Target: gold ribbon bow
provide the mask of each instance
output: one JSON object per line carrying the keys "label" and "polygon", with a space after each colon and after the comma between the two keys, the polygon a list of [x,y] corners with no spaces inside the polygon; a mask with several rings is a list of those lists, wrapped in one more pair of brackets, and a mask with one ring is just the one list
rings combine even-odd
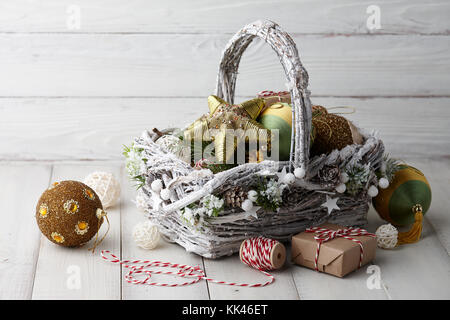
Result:
{"label": "gold ribbon bow", "polygon": [[259,123],[255,119],[259,116],[265,105],[265,98],[256,98],[249,100],[237,105],[232,105],[217,96],[212,95],[208,97],[209,113],[202,116],[187,128],[184,132],[184,141],[213,141],[214,145],[215,157],[218,163],[231,163],[230,160],[234,160],[234,156],[237,146],[242,142],[246,142],[263,144],[270,143],[270,130],[266,129]]}

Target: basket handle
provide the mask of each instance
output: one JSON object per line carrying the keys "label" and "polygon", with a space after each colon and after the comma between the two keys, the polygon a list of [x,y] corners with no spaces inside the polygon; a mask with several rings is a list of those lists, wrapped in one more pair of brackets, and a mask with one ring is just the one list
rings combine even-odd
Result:
{"label": "basket handle", "polygon": [[290,167],[307,169],[309,153],[309,145],[311,126],[311,105],[307,88],[308,84],[308,75],[301,63],[296,46],[292,38],[275,23],[271,21],[266,20],[264,21],[259,21],[246,25],[231,38],[223,52],[218,74],[217,78],[216,93],[217,96],[224,99],[230,103],[234,103],[235,87],[238,69],[241,57],[243,53],[255,37],[259,37],[271,46],[278,56],[286,74],[287,82],[291,96],[291,102],[293,107],[292,120],[293,127],[292,134],[290,156]]}

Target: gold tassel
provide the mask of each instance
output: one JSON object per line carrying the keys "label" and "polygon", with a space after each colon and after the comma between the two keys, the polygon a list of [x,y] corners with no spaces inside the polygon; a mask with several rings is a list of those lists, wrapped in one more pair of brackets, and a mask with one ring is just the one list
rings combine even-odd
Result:
{"label": "gold tassel", "polygon": [[[93,246],[87,250],[92,251],[93,255],[95,252],[96,247],[100,245],[105,238],[108,233],[110,228],[110,224],[107,215],[107,213],[101,209],[97,209],[97,213],[98,221],[97,231]],[[98,237],[99,231],[103,217],[105,217],[108,224],[108,228],[106,232],[100,240],[98,240]]]}
{"label": "gold tassel", "polygon": [[406,232],[399,232],[398,235],[398,240],[397,245],[399,245],[417,242],[420,238],[422,230],[423,212],[422,206],[420,204],[416,204],[412,209],[412,210],[415,214],[415,221],[410,230]]}

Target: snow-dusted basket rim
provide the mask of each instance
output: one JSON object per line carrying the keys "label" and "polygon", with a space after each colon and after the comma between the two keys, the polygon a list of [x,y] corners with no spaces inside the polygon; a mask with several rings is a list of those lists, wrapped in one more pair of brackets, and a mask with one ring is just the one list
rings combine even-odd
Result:
{"label": "snow-dusted basket rim", "polygon": [[[293,129],[291,142],[290,161],[284,162],[265,161],[261,163],[248,163],[215,175],[199,190],[163,208],[158,209],[164,212],[172,212],[180,209],[198,200],[204,196],[211,193],[219,186],[239,172],[246,172],[251,173],[268,171],[272,173],[277,172],[281,165],[288,165],[290,170],[297,168],[307,169],[309,154],[309,144],[311,125],[311,106],[308,89],[308,73],[302,65],[293,39],[274,22],[266,20],[262,21],[259,20],[244,27],[231,38],[222,54],[222,58],[220,62],[215,95],[233,104],[235,88],[239,65],[242,55],[254,38],[258,37],[270,45],[277,54],[284,69],[291,96]],[[152,133],[143,133],[144,137],[156,140],[157,136]],[[197,172],[189,166],[188,171],[193,171],[188,175],[195,178]],[[138,145],[143,148],[148,148],[144,145]]]}
{"label": "snow-dusted basket rim", "polygon": [[[241,241],[251,236],[263,235],[282,240],[287,240],[294,234],[324,221],[331,221],[347,225],[363,225],[366,221],[369,198],[366,193],[372,179],[376,179],[374,172],[380,165],[384,150],[383,142],[373,134],[361,132],[365,142],[361,145],[354,144],[333,152],[309,159],[309,154],[311,123],[311,105],[308,88],[308,75],[301,63],[296,46],[292,38],[275,23],[270,21],[258,21],[247,25],[235,34],[228,43],[223,53],[217,78],[216,95],[233,104],[238,67],[242,55],[253,39],[257,37],[269,44],[277,54],[285,73],[291,97],[292,111],[292,134],[290,160],[281,162],[266,160],[259,163],[246,163],[216,174],[207,169],[195,169],[188,163],[178,157],[157,141],[162,136],[158,132],[145,131],[140,137],[135,139],[134,146],[141,150],[141,156],[147,160],[141,170],[146,178],[140,193],[148,217],[157,224],[165,238],[176,242],[188,250],[206,257],[215,258],[238,251]],[[232,209],[226,210],[220,216],[205,224],[201,232],[195,231],[186,224],[180,213],[185,208],[212,194],[221,195],[237,186],[250,189],[261,176],[277,177],[283,168],[291,172],[296,169],[304,173],[287,189],[283,204],[277,213],[260,212],[255,219],[241,210]],[[342,196],[340,210],[326,214],[321,206],[327,194],[333,193],[340,182],[338,176],[326,181],[322,174],[328,168],[344,169],[349,163],[359,163],[369,168],[371,172],[363,191],[356,196]],[[167,191],[168,198],[164,199],[153,190],[150,184],[159,179]],[[165,129],[162,133],[171,133],[173,129]]]}
{"label": "snow-dusted basket rim", "polygon": [[223,98],[230,103],[234,103],[235,88],[239,65],[242,55],[253,39],[257,37],[263,40],[272,47],[277,54],[285,73],[288,87],[291,95],[292,115],[292,122],[293,126],[291,143],[290,158],[290,162],[294,168],[300,168],[307,169],[309,150],[309,143],[311,127],[311,105],[309,96],[308,85],[308,74],[301,62],[296,45],[292,38],[274,22],[265,20],[266,21],[257,21],[247,25],[235,34],[228,43],[222,55],[217,79],[216,92],[217,96]]}

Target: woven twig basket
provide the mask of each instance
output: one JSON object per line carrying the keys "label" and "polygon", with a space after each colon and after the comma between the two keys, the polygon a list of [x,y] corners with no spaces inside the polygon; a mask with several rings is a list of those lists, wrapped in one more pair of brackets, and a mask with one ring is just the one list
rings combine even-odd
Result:
{"label": "woven twig basket", "polygon": [[[383,143],[375,135],[361,132],[365,142],[361,145],[351,145],[339,150],[309,159],[311,120],[311,106],[308,89],[308,75],[301,63],[296,46],[292,38],[275,23],[270,21],[258,21],[247,25],[234,35],[225,48],[219,69],[216,95],[233,104],[237,72],[242,54],[256,36],[270,45],[277,54],[285,72],[290,92],[293,111],[293,124],[290,161],[279,162],[267,160],[260,163],[247,163],[213,175],[209,170],[196,170],[155,141],[161,136],[153,132],[146,131],[133,143],[142,150],[142,156],[147,159],[145,167],[140,170],[147,180],[139,193],[143,197],[148,218],[158,225],[160,231],[166,239],[178,243],[187,250],[208,258],[215,258],[231,254],[238,251],[242,241],[247,238],[261,235],[283,241],[289,240],[292,235],[327,221],[348,226],[364,226],[367,222],[368,203],[371,199],[367,194],[367,189],[375,177],[374,171],[378,169],[381,163],[384,150]],[[180,210],[209,194],[222,195],[237,185],[248,189],[263,175],[274,175],[284,167],[293,170],[298,167],[306,170],[306,177],[299,179],[283,193],[283,204],[278,212],[258,212],[258,218],[249,217],[240,209],[227,209],[217,217],[206,221],[200,230],[192,228],[181,216]],[[326,200],[326,194],[335,195],[339,179],[324,179],[324,172],[329,169],[341,169],[351,162],[357,162],[364,165],[370,165],[372,175],[364,189],[355,196],[339,194],[338,206],[341,210],[334,210],[330,213],[322,205]],[[150,184],[156,179],[161,179],[165,186],[172,191],[169,199],[157,204]],[[167,129],[162,131],[169,134],[172,129]]]}

